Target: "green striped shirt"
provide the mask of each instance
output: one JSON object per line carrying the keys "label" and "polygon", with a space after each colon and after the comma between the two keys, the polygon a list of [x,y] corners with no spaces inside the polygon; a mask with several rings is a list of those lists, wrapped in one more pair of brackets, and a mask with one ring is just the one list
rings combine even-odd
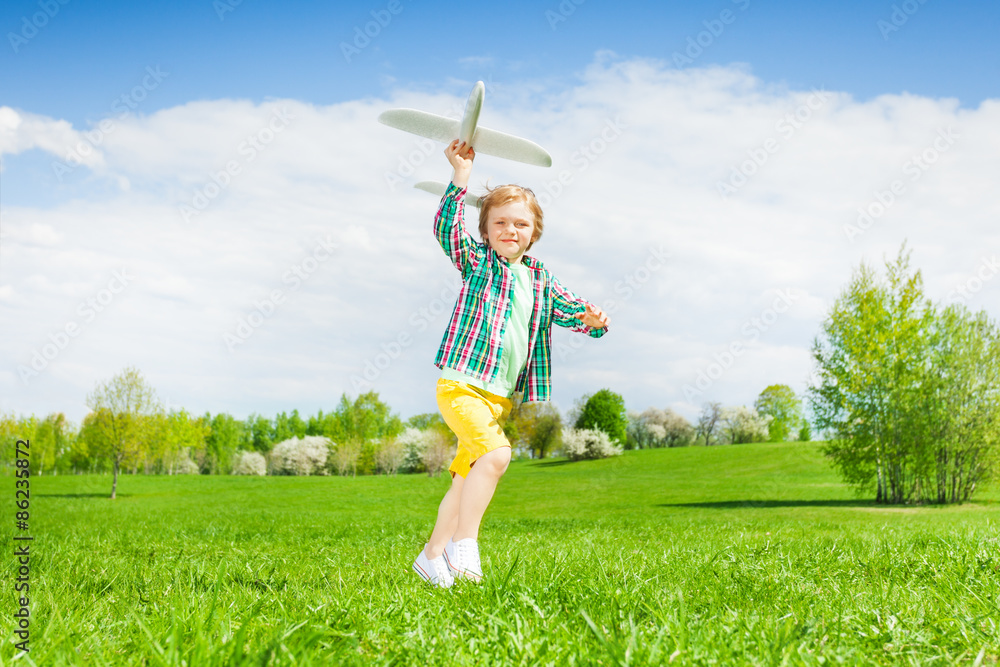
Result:
{"label": "green striped shirt", "polygon": [[451,184],[447,188],[434,221],[434,233],[443,250],[462,274],[463,284],[434,362],[443,372],[447,368],[480,382],[485,386],[503,387],[502,362],[505,341],[511,347],[517,345],[507,338],[506,331],[517,316],[513,314],[516,282],[528,287],[529,280],[519,280],[515,273],[522,267],[530,280],[530,315],[527,322],[527,357],[522,367],[515,359],[509,359],[506,371],[519,368],[513,390],[523,393],[523,402],[548,401],[551,396],[551,327],[552,323],[598,339],[607,332],[608,327],[596,328],[585,325],[573,315],[585,312],[587,302],[562,286],[541,262],[527,255],[522,255],[520,267],[515,268],[487,244],[473,238],[465,228],[463,221],[465,189]]}

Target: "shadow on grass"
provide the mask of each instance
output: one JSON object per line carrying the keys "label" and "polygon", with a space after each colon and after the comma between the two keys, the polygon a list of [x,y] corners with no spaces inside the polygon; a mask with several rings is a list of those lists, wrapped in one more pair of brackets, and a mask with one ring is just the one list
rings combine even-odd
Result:
{"label": "shadow on grass", "polygon": [[910,507],[905,505],[901,506],[881,505],[873,501],[859,500],[738,500],[734,501],[698,502],[662,503],[655,505],[659,507],[700,508],[713,509],[778,508],[797,507],[850,507],[890,509],[896,507]]}
{"label": "shadow on grass", "polygon": [[569,464],[574,462],[567,459],[561,459],[557,460],[542,460],[531,463],[532,466],[539,467],[547,467],[560,466]]}
{"label": "shadow on grass", "polygon": [[[110,499],[110,492],[103,493],[76,493],[60,494],[36,493],[34,497],[61,498],[70,498],[74,499],[89,498],[99,498]],[[117,499],[126,498],[130,497],[134,494],[117,493],[116,495]]]}

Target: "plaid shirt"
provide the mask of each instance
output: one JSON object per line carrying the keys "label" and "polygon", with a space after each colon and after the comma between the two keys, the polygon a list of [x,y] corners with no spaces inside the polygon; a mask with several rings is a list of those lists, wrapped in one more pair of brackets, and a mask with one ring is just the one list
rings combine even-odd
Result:
{"label": "plaid shirt", "polygon": [[[434,233],[442,248],[462,274],[463,285],[434,362],[438,368],[449,367],[481,380],[495,381],[498,373],[503,329],[511,311],[512,273],[505,265],[509,262],[487,244],[475,240],[466,230],[463,223],[465,189],[452,184],[448,186],[435,218]],[[585,325],[572,315],[585,312],[587,302],[564,288],[540,261],[523,254],[521,260],[532,276],[533,305],[529,328],[527,361],[517,380],[515,391],[523,393],[523,402],[549,401],[551,393],[551,323],[599,338],[607,332],[608,327],[596,328]]]}

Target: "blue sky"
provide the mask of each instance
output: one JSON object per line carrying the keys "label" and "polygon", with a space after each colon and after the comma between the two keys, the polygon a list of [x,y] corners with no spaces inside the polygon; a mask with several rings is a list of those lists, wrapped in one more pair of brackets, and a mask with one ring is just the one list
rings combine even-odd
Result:
{"label": "blue sky", "polygon": [[[447,115],[462,107],[474,80],[488,81],[482,124],[537,140],[554,155],[549,171],[481,156],[472,182],[520,182],[546,195],[546,236],[532,250],[571,291],[614,311],[608,336],[567,349],[577,334],[554,330],[553,401],[565,412],[579,396],[607,386],[623,394],[628,408],[670,407],[693,419],[704,400],[748,406],[767,384],[784,383],[803,393],[811,372],[809,348],[829,307],[860,261],[877,265],[906,242],[933,298],[999,314],[1000,264],[996,262],[1000,139],[1000,4],[981,2],[763,2],[651,3],[559,2],[464,5],[423,2],[328,3],[200,2],[4,2],[0,19],[0,320],[15,323],[0,341],[0,410],[83,418],[85,393],[129,364],[139,367],[171,407],[237,414],[330,410],[342,394],[374,389],[404,416],[435,410],[433,357],[455,296],[443,298],[456,277],[428,232],[434,199],[409,187],[417,181],[448,178],[441,149],[374,122],[381,110],[405,105]],[[225,341],[277,288],[282,302],[236,347]],[[194,220],[181,214],[233,160],[239,169]],[[315,257],[322,242],[340,249],[299,284],[284,279]],[[269,125],[280,128],[252,158],[239,148]],[[87,156],[66,173],[56,167],[84,148]],[[390,359],[381,357],[401,335],[412,341]],[[370,363],[387,365],[359,383]],[[579,160],[584,146],[597,147],[592,159]],[[357,30],[375,35],[355,44]],[[123,95],[134,107],[120,115]]]}
{"label": "blue sky", "polygon": [[[626,57],[639,56],[669,60],[727,9],[736,17],[693,61],[694,65],[746,63],[762,80],[801,89],[823,87],[848,92],[860,99],[900,92],[937,97],[955,97],[967,108],[996,95],[1000,72],[1000,4],[993,2],[914,0],[910,3],[865,0],[782,2],[755,0],[701,2],[562,2],[574,10],[562,17],[559,2],[457,3],[399,1],[399,14],[387,13],[388,2],[354,3],[244,1],[223,12],[210,0],[146,3],[107,0],[96,4],[70,0],[29,40],[14,53],[9,34],[23,31],[23,19],[41,12],[38,2],[11,0],[0,9],[0,23],[7,38],[0,54],[0,89],[5,104],[81,124],[103,117],[113,99],[132,87],[147,65],[160,65],[171,80],[142,106],[146,113],[198,99],[292,97],[320,105],[384,93],[389,83],[435,90],[448,85],[449,77],[508,80],[516,76],[564,85],[602,48]],[[364,49],[347,62],[340,45],[354,40],[354,30],[372,20],[372,11],[392,17]],[[878,21],[891,23],[895,7],[915,10],[897,30],[885,32]],[[466,58],[489,58],[476,64],[461,64]]]}

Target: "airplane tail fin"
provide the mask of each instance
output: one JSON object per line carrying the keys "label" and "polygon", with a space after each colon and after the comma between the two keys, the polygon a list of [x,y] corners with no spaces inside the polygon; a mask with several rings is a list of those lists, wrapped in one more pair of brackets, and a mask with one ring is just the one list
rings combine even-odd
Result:
{"label": "airplane tail fin", "polygon": [[[430,181],[423,181],[415,184],[414,188],[442,197],[447,189],[447,184]],[[466,193],[465,202],[479,209],[481,202],[481,198],[470,193]]]}

